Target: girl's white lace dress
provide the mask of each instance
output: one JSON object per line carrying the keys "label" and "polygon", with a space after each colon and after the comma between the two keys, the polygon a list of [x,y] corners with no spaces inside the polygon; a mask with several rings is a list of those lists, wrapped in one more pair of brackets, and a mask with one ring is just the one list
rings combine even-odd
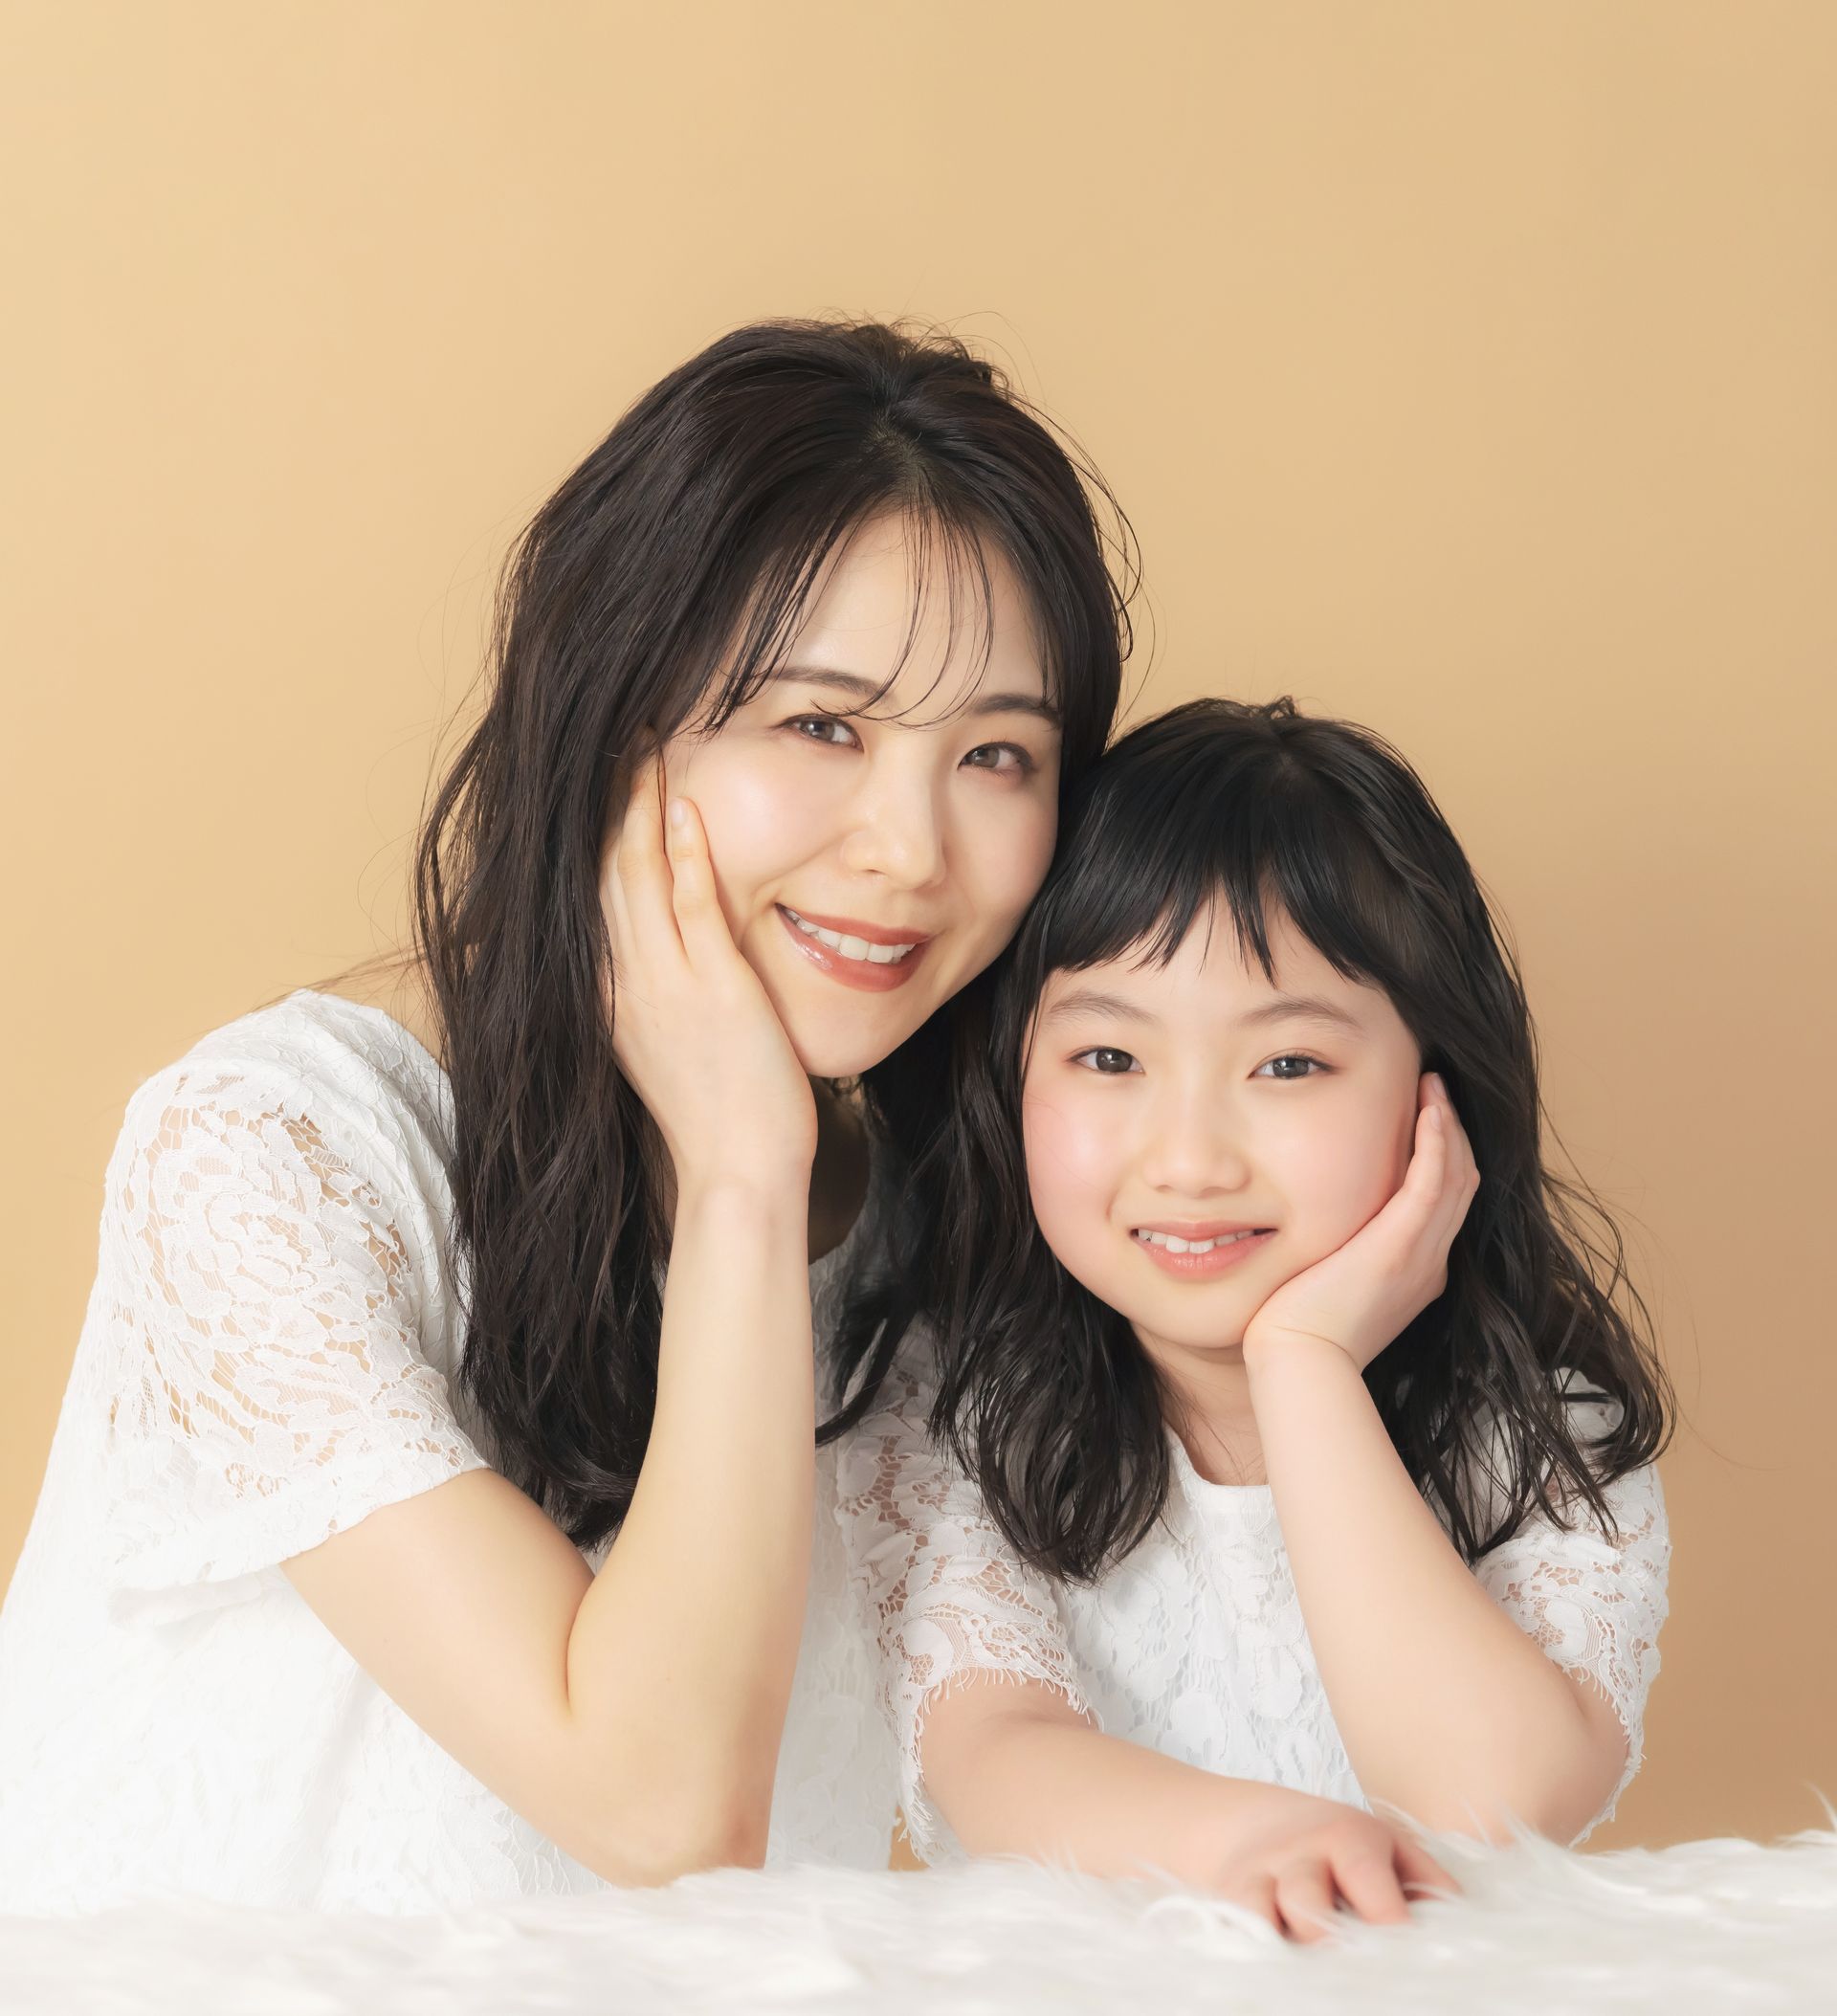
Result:
{"label": "girl's white lace dress", "polygon": [[[1369,1809],[1338,1732],[1305,1628],[1269,1485],[1219,1486],[1202,1479],[1170,1430],[1174,1478],[1164,1516],[1142,1543],[1094,1586],[1061,1585],[1027,1567],[1000,1534],[971,1482],[925,1435],[929,1397],[913,1353],[846,1441],[838,1479],[857,1596],[881,1650],[881,1698],[900,1749],[902,1804],[916,1850],[928,1862],[956,1860],[963,1851],[923,1789],[922,1737],[926,1709],[941,1693],[979,1673],[1040,1683],[1055,1691],[1105,1731],[1225,1776],[1273,1783]],[[1622,1782],[1589,1830],[1608,1816],[1641,1761],[1643,1707],[1658,1663],[1670,1549],[1663,1495],[1655,1467],[1622,1477],[1605,1492],[1621,1531],[1618,1545],[1602,1539],[1582,1506],[1569,1534],[1539,1517],[1481,1561],[1474,1572],[1487,1591],[1560,1667],[1587,1674],[1613,1703],[1629,1740]],[[1574,1405],[1570,1414],[1579,1436],[1593,1438],[1613,1420],[1607,1406]]]}
{"label": "girl's white lace dress", "polygon": [[[0,1912],[87,1911],[168,1888],[246,1903],[418,1912],[606,1887],[495,1797],[379,1690],[294,1591],[277,1564],[366,1517],[489,1461],[489,1434],[457,1387],[463,1287],[451,1239],[449,1085],[431,1055],[384,1012],[304,990],[212,1033],[135,1094],[107,1173],[97,1277],[31,1530],[0,1619]],[[849,1597],[830,1449],[819,1452],[810,1602],[777,1782],[768,1856],[885,1868],[895,1806],[894,1755],[874,1701],[872,1660]],[[847,1246],[811,1270],[819,1335],[838,1287]]]}

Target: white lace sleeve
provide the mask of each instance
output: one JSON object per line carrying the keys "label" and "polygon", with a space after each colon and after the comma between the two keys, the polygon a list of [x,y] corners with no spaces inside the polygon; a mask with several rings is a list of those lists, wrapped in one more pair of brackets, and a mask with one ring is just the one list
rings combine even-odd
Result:
{"label": "white lace sleeve", "polygon": [[242,1599],[261,1573],[391,1504],[485,1463],[453,1417],[445,1380],[419,1349],[420,1292],[400,1216],[367,1177],[333,1149],[295,1089],[225,1071],[180,1071],[151,1080],[132,1103],[110,1168],[102,1225],[103,1275],[116,1299],[108,1430],[108,1562],[114,1601],[160,1618]]}
{"label": "white lace sleeve", "polygon": [[[1618,1479],[1604,1491],[1618,1529],[1618,1539],[1605,1537],[1586,1504],[1579,1499],[1565,1514],[1575,1529],[1567,1533],[1544,1516],[1532,1518],[1516,1536],[1476,1563],[1475,1575],[1498,1604],[1560,1668],[1585,1675],[1612,1704],[1627,1737],[1627,1754],[1622,1775],[1604,1809],[1577,1840],[1610,1818],[1643,1759],[1643,1717],[1648,1695],[1661,1665],[1657,1640],[1668,1611],[1667,1584],[1671,1549],[1663,1492],[1655,1466],[1646,1466]],[[1572,1425],[1585,1441],[1598,1437],[1614,1419],[1610,1406],[1571,1407]]]}
{"label": "white lace sleeve", "polygon": [[954,1836],[925,1793],[921,1751],[925,1713],[939,1695],[978,1675],[1048,1687],[1096,1724],[1078,1680],[1051,1584],[1023,1562],[999,1532],[972,1483],[926,1433],[928,1394],[910,1369],[896,1364],[875,1407],[842,1444],[838,1465],[838,1517],[844,1529],[852,1580],[880,1654],[880,1697],[900,1753],[901,1806],[916,1853],[930,1862],[955,1851]]}

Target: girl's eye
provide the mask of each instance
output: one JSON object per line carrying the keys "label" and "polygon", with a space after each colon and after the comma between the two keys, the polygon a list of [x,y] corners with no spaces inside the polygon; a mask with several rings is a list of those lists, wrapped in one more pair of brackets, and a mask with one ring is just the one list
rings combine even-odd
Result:
{"label": "girl's eye", "polygon": [[855,741],[853,731],[841,717],[826,715],[795,718],[785,724],[800,738],[832,747],[850,746]]}
{"label": "girl's eye", "polygon": [[[1328,1069],[1321,1061],[1304,1054],[1291,1053],[1271,1059],[1253,1074],[1260,1075],[1267,1074],[1278,1080],[1287,1080],[1320,1074]],[[1300,1069],[1285,1069],[1281,1067],[1304,1067]]]}
{"label": "girl's eye", "polygon": [[965,765],[1012,774],[1028,774],[1036,766],[1029,752],[1019,745],[1007,743],[992,743],[979,746],[968,753],[963,760]]}
{"label": "girl's eye", "polygon": [[1124,1074],[1140,1069],[1138,1061],[1129,1052],[1111,1047],[1098,1047],[1077,1053],[1073,1060],[1101,1074]]}

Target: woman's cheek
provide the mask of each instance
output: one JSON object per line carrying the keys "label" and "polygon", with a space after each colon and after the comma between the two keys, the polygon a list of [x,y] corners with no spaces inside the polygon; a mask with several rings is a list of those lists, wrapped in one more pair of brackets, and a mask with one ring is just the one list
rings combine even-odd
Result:
{"label": "woman's cheek", "polygon": [[[963,833],[955,851],[958,858],[976,867],[971,902],[983,928],[984,964],[990,961],[1008,943],[1050,868],[1056,839],[1056,802],[1030,792],[1011,806],[1000,809],[1005,816],[979,817],[972,831]],[[984,788],[994,791],[1004,787],[985,780]]]}
{"label": "woman's cheek", "polygon": [[716,737],[707,740],[680,739],[666,754],[667,788],[695,802],[706,834],[717,886],[730,929],[740,939],[755,910],[759,890],[815,852],[811,830],[821,827],[823,794],[806,752]]}

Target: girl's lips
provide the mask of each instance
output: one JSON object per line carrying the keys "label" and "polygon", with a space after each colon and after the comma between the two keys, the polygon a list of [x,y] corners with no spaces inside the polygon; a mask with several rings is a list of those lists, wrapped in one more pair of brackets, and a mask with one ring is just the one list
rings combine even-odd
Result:
{"label": "girl's lips", "polygon": [[1275,1235],[1273,1229],[1231,1240],[1202,1253],[1175,1253],[1162,1247],[1129,1234],[1131,1244],[1164,1273],[1184,1280],[1209,1279],[1243,1265],[1252,1253],[1262,1252]]}
{"label": "girl's lips", "polygon": [[[861,991],[893,991],[909,982],[926,955],[929,940],[914,943],[912,950],[897,962],[879,964],[849,958],[797,927],[781,905],[773,905],[784,929],[798,952],[820,971],[846,986]],[[890,942],[876,933],[876,942]]]}

